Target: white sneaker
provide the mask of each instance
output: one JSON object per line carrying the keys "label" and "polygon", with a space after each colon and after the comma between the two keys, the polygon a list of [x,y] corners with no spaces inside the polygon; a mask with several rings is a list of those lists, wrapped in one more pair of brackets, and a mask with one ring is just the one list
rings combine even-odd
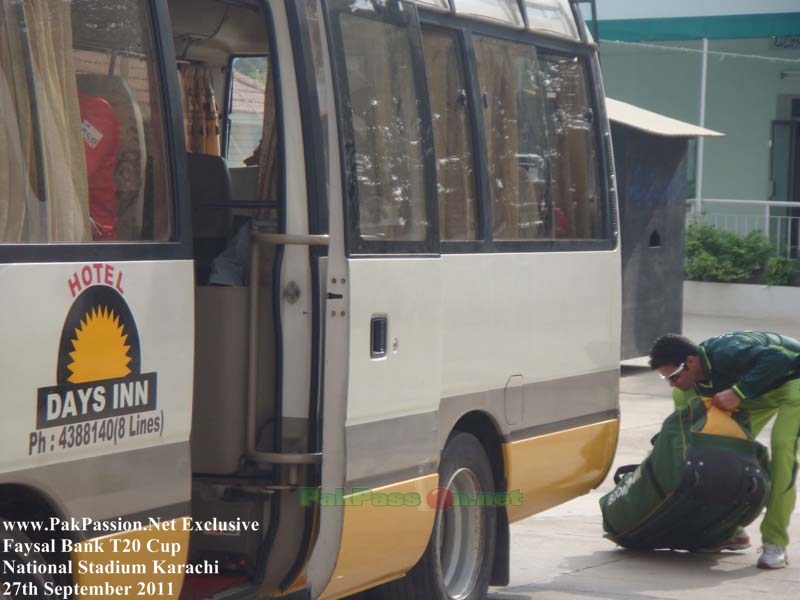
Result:
{"label": "white sneaker", "polygon": [[777,545],[765,543],[761,550],[762,554],[757,563],[757,567],[763,569],[780,569],[786,567],[788,563],[788,557],[785,549]]}

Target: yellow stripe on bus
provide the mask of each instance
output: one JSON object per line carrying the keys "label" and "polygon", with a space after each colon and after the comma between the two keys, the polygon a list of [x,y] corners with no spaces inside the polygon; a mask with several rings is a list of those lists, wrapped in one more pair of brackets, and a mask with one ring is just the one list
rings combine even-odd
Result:
{"label": "yellow stripe on bus", "polygon": [[604,477],[613,459],[619,430],[619,419],[614,419],[510,443],[502,445],[508,490],[519,490],[522,494],[522,505],[511,505],[507,507],[509,522],[514,522],[562,503],[589,491]]}
{"label": "yellow stripe on bus", "polygon": [[[371,501],[360,501],[360,506],[345,505],[342,537],[336,566],[330,582],[319,598],[325,600],[343,597],[402,576],[417,563],[426,548],[433,526],[436,513],[427,503],[428,495],[438,484],[438,475],[434,474],[371,490],[375,494],[400,494],[409,498],[415,495],[421,500],[419,506],[375,506]],[[351,495],[344,499],[363,499],[365,495]],[[326,510],[325,506],[320,506],[321,511]]]}

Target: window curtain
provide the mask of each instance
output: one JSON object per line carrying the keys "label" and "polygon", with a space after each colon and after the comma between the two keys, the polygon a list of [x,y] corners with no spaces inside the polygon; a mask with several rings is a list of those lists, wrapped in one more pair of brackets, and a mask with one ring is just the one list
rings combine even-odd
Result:
{"label": "window curtain", "polygon": [[31,0],[23,3],[29,32],[37,88],[36,95],[43,138],[43,163],[41,175],[47,193],[48,227],[48,240],[62,242],[91,240],[88,193],[88,184],[75,69],[73,61],[71,4],[62,0]]}
{"label": "window curtain", "polygon": [[29,106],[24,69],[19,52],[20,42],[17,34],[16,19],[13,20],[6,2],[1,2],[0,7],[0,81],[0,103],[3,107],[0,126],[0,242],[8,243],[19,242],[25,240],[25,218],[35,218],[29,205],[35,210],[37,199],[31,186],[33,174],[27,170],[32,158],[31,127]]}
{"label": "window curtain", "polygon": [[[23,4],[2,0],[3,21],[2,62],[5,86],[14,100],[4,107],[15,106],[18,114],[8,114],[8,108],[3,109],[5,122],[2,135],[6,137],[3,184],[10,193],[23,189],[19,198],[30,200],[31,194],[24,191],[27,185],[33,194],[42,189],[46,192],[46,232],[40,231],[38,210],[43,206],[38,202],[25,202],[14,207],[6,206],[2,209],[3,241],[48,241],[71,242],[91,240],[87,180],[75,70],[72,58],[72,26],[70,3],[59,0],[27,0]],[[27,27],[30,58],[35,84],[35,103],[41,128],[41,163],[38,170],[27,178],[24,168],[14,162],[25,161],[28,165],[38,164],[26,72],[27,51],[26,41],[19,33],[23,26]],[[16,128],[7,122],[14,117],[17,121]],[[6,196],[5,202],[13,202],[12,196]],[[11,148],[15,148],[20,152],[15,156]]]}
{"label": "window curtain", "polygon": [[520,170],[518,157],[519,145],[516,85],[513,79],[516,48],[509,43],[480,38],[476,44],[476,51],[481,91],[485,105],[484,118],[489,169],[495,239],[512,240],[521,238],[520,223]]}
{"label": "window curtain", "polygon": [[199,64],[180,64],[178,68],[181,83],[185,132],[187,152],[220,156],[220,133],[217,106],[212,84],[211,74],[208,66]]}
{"label": "window curtain", "polygon": [[263,120],[263,129],[261,141],[259,145],[258,182],[258,200],[262,202],[277,202],[278,198],[280,170],[278,148],[279,133],[278,128],[274,73],[271,62],[268,67]]}
{"label": "window curtain", "polygon": [[472,168],[471,134],[466,99],[466,85],[463,78],[463,70],[458,55],[457,40],[451,33],[427,30],[423,36],[428,78],[428,88],[433,119],[434,144],[436,153],[440,227],[442,240],[475,240],[477,231],[474,178]]}
{"label": "window curtain", "polygon": [[393,240],[420,241],[425,239],[428,227],[426,209],[427,196],[418,99],[415,85],[408,31],[403,28],[343,14],[340,18],[346,60],[347,78],[352,114],[359,211],[359,227],[362,238],[384,241]]}
{"label": "window curtain", "polygon": [[559,238],[588,239],[598,236],[601,212],[595,167],[597,159],[592,142],[593,130],[589,115],[589,99],[582,66],[575,61],[549,59],[550,83],[549,92],[556,102],[552,111],[558,160],[553,184],[557,209],[562,212],[563,230]]}
{"label": "window curtain", "polygon": [[[166,147],[163,137],[163,129],[162,125],[164,121],[159,100],[159,94],[153,90],[158,90],[158,73],[154,63],[149,63],[147,71],[150,92],[149,99],[149,120],[150,126],[148,130],[150,138],[148,145],[153,156],[148,157],[148,168],[152,176],[152,192],[145,194],[145,220],[150,219],[145,228],[145,239],[168,241],[172,233],[171,208],[171,198],[167,191],[169,187],[169,180],[164,151]],[[152,201],[152,208],[147,204]],[[184,120],[186,114],[184,105]]]}

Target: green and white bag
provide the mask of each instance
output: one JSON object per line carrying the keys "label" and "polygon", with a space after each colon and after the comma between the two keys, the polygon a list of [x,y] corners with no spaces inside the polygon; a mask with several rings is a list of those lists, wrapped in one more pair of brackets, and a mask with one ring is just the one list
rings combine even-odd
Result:
{"label": "green and white bag", "polygon": [[709,399],[694,398],[684,407],[676,411],[664,421],[651,453],[640,465],[620,468],[615,476],[616,487],[600,499],[604,528],[609,539],[624,547],[640,549],[680,549],[693,550],[716,545],[732,537],[738,528],[748,525],[757,517],[767,500],[769,489],[767,448],[752,439],[749,424],[749,416],[745,411],[731,414],[713,407]]}

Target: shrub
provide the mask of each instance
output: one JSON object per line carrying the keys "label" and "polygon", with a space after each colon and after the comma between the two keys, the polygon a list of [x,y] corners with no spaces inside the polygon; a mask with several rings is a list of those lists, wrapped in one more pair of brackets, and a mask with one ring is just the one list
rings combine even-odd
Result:
{"label": "shrub", "polygon": [[790,285],[794,274],[800,271],[800,261],[781,257],[773,256],[768,259],[766,266],[766,283],[770,285]]}
{"label": "shrub", "polygon": [[725,282],[750,282],[754,277],[765,269],[767,262],[774,252],[771,243],[761,231],[752,231],[745,237],[702,223],[693,223],[687,228],[686,243],[686,274],[689,279],[702,281]]}

